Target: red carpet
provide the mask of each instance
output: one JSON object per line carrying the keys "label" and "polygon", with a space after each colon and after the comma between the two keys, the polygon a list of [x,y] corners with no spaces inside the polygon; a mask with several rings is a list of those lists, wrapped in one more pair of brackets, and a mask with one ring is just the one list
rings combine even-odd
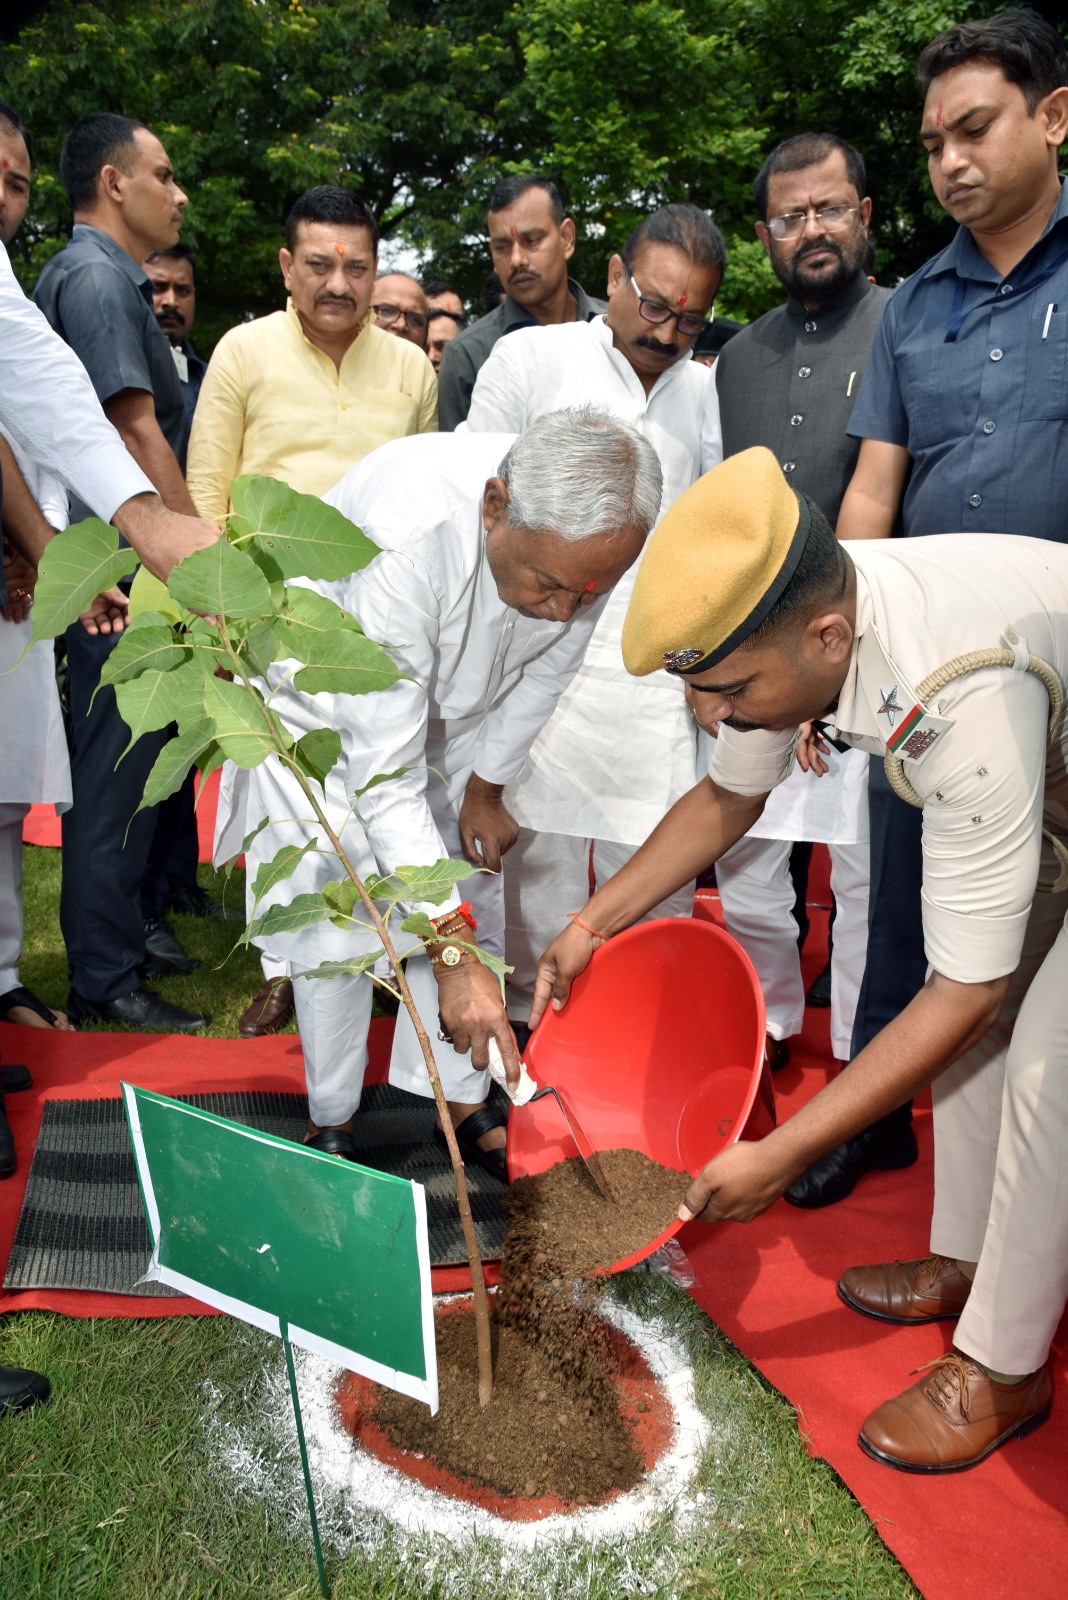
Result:
{"label": "red carpet", "polygon": [[[23,832],[24,842],[32,845],[58,848],[61,844],[61,822],[53,805],[32,805],[24,823]],[[204,793],[196,808],[199,844],[199,860],[203,863],[211,862],[220,773],[217,769],[207,780]]]}
{"label": "red carpet", "polygon": [[[933,1174],[930,1098],[916,1116],[921,1160],[905,1173],[872,1174],[840,1205],[809,1213],[780,1202],[751,1224],[690,1225],[679,1237],[699,1277],[693,1296],[736,1345],[795,1406],[812,1455],[825,1457],[842,1477],[928,1600],[1061,1600],[1068,1583],[1068,1315],[1055,1342],[1053,1412],[1049,1423],[1024,1440],[1013,1441],[970,1472],[936,1477],[908,1474],[877,1465],[855,1443],[860,1425],[873,1408],[913,1383],[912,1370],[945,1352],[952,1343],[953,1322],[901,1329],[854,1313],[836,1298],[836,1280],[848,1265],[922,1256],[928,1251]],[[792,1041],[793,1061],[775,1077],[780,1121],[797,1109],[826,1081],[829,1059],[829,1011],[808,1011],[802,1039]],[[819,971],[824,953],[818,948],[805,961],[807,982]]]}

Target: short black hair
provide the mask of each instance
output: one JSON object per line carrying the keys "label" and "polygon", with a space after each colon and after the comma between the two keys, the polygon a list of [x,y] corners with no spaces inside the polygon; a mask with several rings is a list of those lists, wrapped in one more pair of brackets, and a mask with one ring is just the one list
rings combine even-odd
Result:
{"label": "short black hair", "polygon": [[850,564],[834,531],[816,503],[800,493],[797,500],[806,504],[810,523],[808,538],[796,567],[786,586],[760,624],[742,643],[741,649],[770,643],[771,636],[801,628],[811,615],[822,605],[836,603],[844,598],[849,584]]}
{"label": "short black hair", "polygon": [[957,24],[938,35],[922,51],[917,62],[917,78],[925,93],[932,80],[970,60],[983,59],[998,66],[1006,80],[1020,87],[1032,117],[1041,99],[1068,83],[1068,49],[1055,28],[1031,7],[1009,9],[990,17]]}
{"label": "short black hair", "polygon": [[509,176],[498,181],[491,192],[487,205],[487,214],[493,214],[506,209],[517,202],[523,195],[533,189],[543,189],[549,200],[554,220],[558,226],[565,219],[565,209],[558,189],[552,181],[540,175],[522,174]]}
{"label": "short black hair", "polygon": [[4,99],[0,96],[0,124],[21,137],[26,147],[28,157],[32,169],[33,161],[33,150],[31,136],[15,109]]}
{"label": "short black hair", "polygon": [[446,280],[431,277],[421,280],[421,287],[428,298],[435,297],[448,293],[459,294],[454,285]]}
{"label": "short black hair", "polygon": [[112,165],[128,177],[132,175],[136,149],[135,134],[141,130],[148,131],[144,123],[118,114],[104,112],[87,115],[73,125],[64,139],[60,156],[60,176],[72,210],[76,212],[93,205],[96,199],[100,175],[104,166]]}
{"label": "short black hair", "polygon": [[196,258],[195,253],[190,246],[179,241],[171,246],[153,251],[145,258],[146,262],[151,262],[161,258],[168,258],[188,261],[194,272],[196,268]]}
{"label": "short black hair", "polygon": [[299,227],[303,223],[331,223],[343,226],[365,227],[371,232],[373,251],[377,254],[379,239],[378,223],[372,210],[355,192],[333,185],[318,185],[304,192],[294,201],[287,214],[285,224],[286,247],[292,253],[295,249]]}
{"label": "short black hair", "polygon": [[628,268],[646,245],[656,243],[665,244],[679,251],[696,267],[724,269],[726,262],[726,247],[720,231],[708,213],[689,203],[669,203],[650,214],[637,225],[628,238],[621,253]]}
{"label": "short black hair", "polygon": [[804,132],[780,142],[765,159],[754,182],[754,196],[758,213],[763,222],[768,220],[768,194],[770,179],[778,174],[800,170],[824,161],[836,151],[840,151],[844,157],[848,179],[861,199],[865,197],[867,179],[864,158],[855,147],[838,136],[827,132]]}
{"label": "short black hair", "polygon": [[498,273],[494,270],[486,278],[481,289],[481,299],[484,313],[488,314],[499,308],[506,291]]}
{"label": "short black hair", "polygon": [[436,320],[448,319],[454,322],[460,330],[467,327],[466,318],[445,308],[430,308],[428,315],[428,325]]}

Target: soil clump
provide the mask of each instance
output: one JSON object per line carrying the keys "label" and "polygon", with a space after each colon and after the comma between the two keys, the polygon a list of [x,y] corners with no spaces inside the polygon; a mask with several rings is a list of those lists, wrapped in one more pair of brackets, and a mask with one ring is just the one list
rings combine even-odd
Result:
{"label": "soil clump", "polygon": [[620,1150],[598,1153],[616,1205],[602,1198],[581,1161],[572,1159],[513,1184],[505,1200],[508,1226],[501,1263],[501,1284],[493,1300],[494,1396],[486,1410],[479,1408],[474,1316],[469,1312],[446,1313],[437,1319],[440,1410],[433,1418],[424,1405],[383,1389],[375,1408],[375,1421],[395,1444],[424,1453],[453,1474],[507,1494],[535,1498],[550,1494],[571,1505],[591,1504],[636,1485],[645,1467],[621,1412],[615,1378],[619,1365],[598,1303],[608,1280],[597,1272],[642,1246],[668,1227],[691,1180],[686,1173],[665,1168],[636,1151]]}

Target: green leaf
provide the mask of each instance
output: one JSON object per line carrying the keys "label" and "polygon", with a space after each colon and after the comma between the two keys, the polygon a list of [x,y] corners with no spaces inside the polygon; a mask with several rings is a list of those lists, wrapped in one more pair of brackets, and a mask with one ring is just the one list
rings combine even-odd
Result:
{"label": "green leaf", "polygon": [[298,741],[293,750],[293,755],[304,774],[319,784],[325,794],[325,779],[341,755],[341,738],[333,728],[312,729]]}
{"label": "green leaf", "polygon": [[268,669],[277,656],[277,647],[271,620],[265,618],[256,624],[242,640],[239,650],[239,657],[253,675],[261,678],[266,677]]}
{"label": "green leaf", "polygon": [[136,554],[128,548],[118,549],[118,531],[96,518],[90,518],[67,529],[48,543],[41,558],[32,614],[34,640],[56,636],[74,622],[100,591],[109,588],[138,565]]}
{"label": "green leaf", "polygon": [[158,803],[177,791],[185,780],[191,767],[196,764],[200,756],[212,743],[214,735],[214,724],[206,718],[185,729],[165,746],[157,757],[148,777],[138,811]]}
{"label": "green leaf", "polygon": [[189,660],[168,672],[146,671],[135,678],[115,684],[115,692],[118,710],[132,733],[124,756],[143,733],[160,730],[175,721],[182,727],[203,718],[205,688],[211,665],[199,659],[201,652],[193,651]]}
{"label": "green leaf", "polygon": [[330,919],[335,926],[344,929],[350,927],[354,908],[360,899],[357,889],[349,878],[338,880],[332,880],[324,885],[322,891],[324,899],[334,909]]}
{"label": "green leaf", "polygon": [[125,630],[105,662],[100,675],[100,685],[115,684],[134,679],[146,671],[166,673],[191,659],[192,649],[182,641],[171,624],[161,625],[141,620]]}
{"label": "green leaf", "polygon": [[447,898],[455,884],[484,869],[475,867],[468,862],[444,859],[430,865],[395,867],[395,876],[403,883],[406,897],[412,900],[440,904]]}
{"label": "green leaf", "polygon": [[213,676],[205,686],[205,710],[214,720],[216,737],[226,756],[239,766],[247,768],[255,767],[278,748],[289,749],[293,741],[273,712],[268,709],[258,692]]}
{"label": "green leaf", "polygon": [[168,582],[169,593],[187,610],[236,620],[258,618],[273,610],[269,584],[253,560],[224,539],[218,539],[209,546],[197,550],[180,562],[171,572]]}
{"label": "green leaf", "polygon": [[383,950],[380,946],[374,951],[342,961],[331,961],[322,963],[316,968],[293,974],[294,979],[330,979],[350,975],[361,975],[371,970],[383,955]]}
{"label": "green leaf", "polygon": [[241,856],[246,854],[253,842],[260,833],[270,825],[270,818],[264,817],[246,835],[237,853],[222,864],[222,870],[225,878],[228,883]]}
{"label": "green leaf", "polygon": [[230,538],[254,561],[268,583],[271,595],[271,610],[278,613],[285,603],[284,574],[271,552],[250,538],[251,530],[243,518],[231,516],[227,524]]}
{"label": "green leaf", "polygon": [[373,876],[365,880],[365,887],[370,898],[376,902],[381,901],[394,902],[406,893],[406,885],[393,874],[383,876]]}
{"label": "green leaf", "polygon": [[328,908],[321,894],[309,893],[296,896],[293,901],[283,905],[274,905],[251,923],[246,931],[248,939],[286,932],[299,931],[328,919]]}
{"label": "green leaf", "polygon": [[[294,675],[293,686],[306,693],[341,693],[353,695],[385,690],[404,676],[382,647],[361,634],[341,630],[330,637],[301,630],[290,630],[286,636],[293,654],[306,664]],[[294,631],[300,636],[295,640]]]}
{"label": "green leaf", "polygon": [[354,616],[332,600],[302,585],[295,584],[285,587],[284,602],[277,620],[284,623],[292,623],[333,635],[341,628],[361,634],[362,629]]}
{"label": "green leaf", "polygon": [[301,576],[332,580],[345,577],[367,565],[378,552],[378,547],[338,511],[314,496],[299,494],[284,484],[268,477],[246,476],[235,479],[231,486],[232,508],[252,531],[252,543],[268,553],[286,578]]}
{"label": "green leaf", "polygon": [[405,917],[401,923],[402,931],[415,934],[423,939],[436,939],[440,937],[426,913],[418,912]]}
{"label": "green leaf", "polygon": [[410,769],[406,768],[396,769],[391,772],[374,776],[364,785],[353,793],[353,800],[357,801],[366,793],[380,785],[404,775]]}
{"label": "green leaf", "polygon": [[197,760],[196,764],[202,780],[206,779],[213,772],[222,766],[227,758],[221,748],[213,741],[206,751]]}
{"label": "green leaf", "polygon": [[271,860],[260,865],[253,884],[254,903],[258,905],[261,900],[279,883],[289,879],[304,856],[317,847],[316,840],[312,838],[302,846],[293,844],[282,846]]}

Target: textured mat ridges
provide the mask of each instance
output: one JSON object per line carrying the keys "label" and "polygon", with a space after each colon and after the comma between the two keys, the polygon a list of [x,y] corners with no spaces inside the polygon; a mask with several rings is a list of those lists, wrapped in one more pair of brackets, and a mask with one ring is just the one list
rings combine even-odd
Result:
{"label": "textured mat ridges", "polygon": [[[47,1101],[4,1283],[5,1289],[65,1288],[165,1298],[174,1292],[160,1284],[136,1284],[149,1262],[150,1245],[121,1098]],[[433,1139],[434,1103],[386,1085],[367,1086],[352,1131],[362,1163],[425,1184],[431,1260],[436,1267],[465,1261],[450,1167]],[[301,1140],[306,1127],[307,1103],[303,1095],[233,1092],[177,1097],[213,1113],[281,1137]],[[485,1260],[499,1257],[504,1231],[501,1184],[478,1166],[467,1165],[466,1172],[479,1246]]]}

